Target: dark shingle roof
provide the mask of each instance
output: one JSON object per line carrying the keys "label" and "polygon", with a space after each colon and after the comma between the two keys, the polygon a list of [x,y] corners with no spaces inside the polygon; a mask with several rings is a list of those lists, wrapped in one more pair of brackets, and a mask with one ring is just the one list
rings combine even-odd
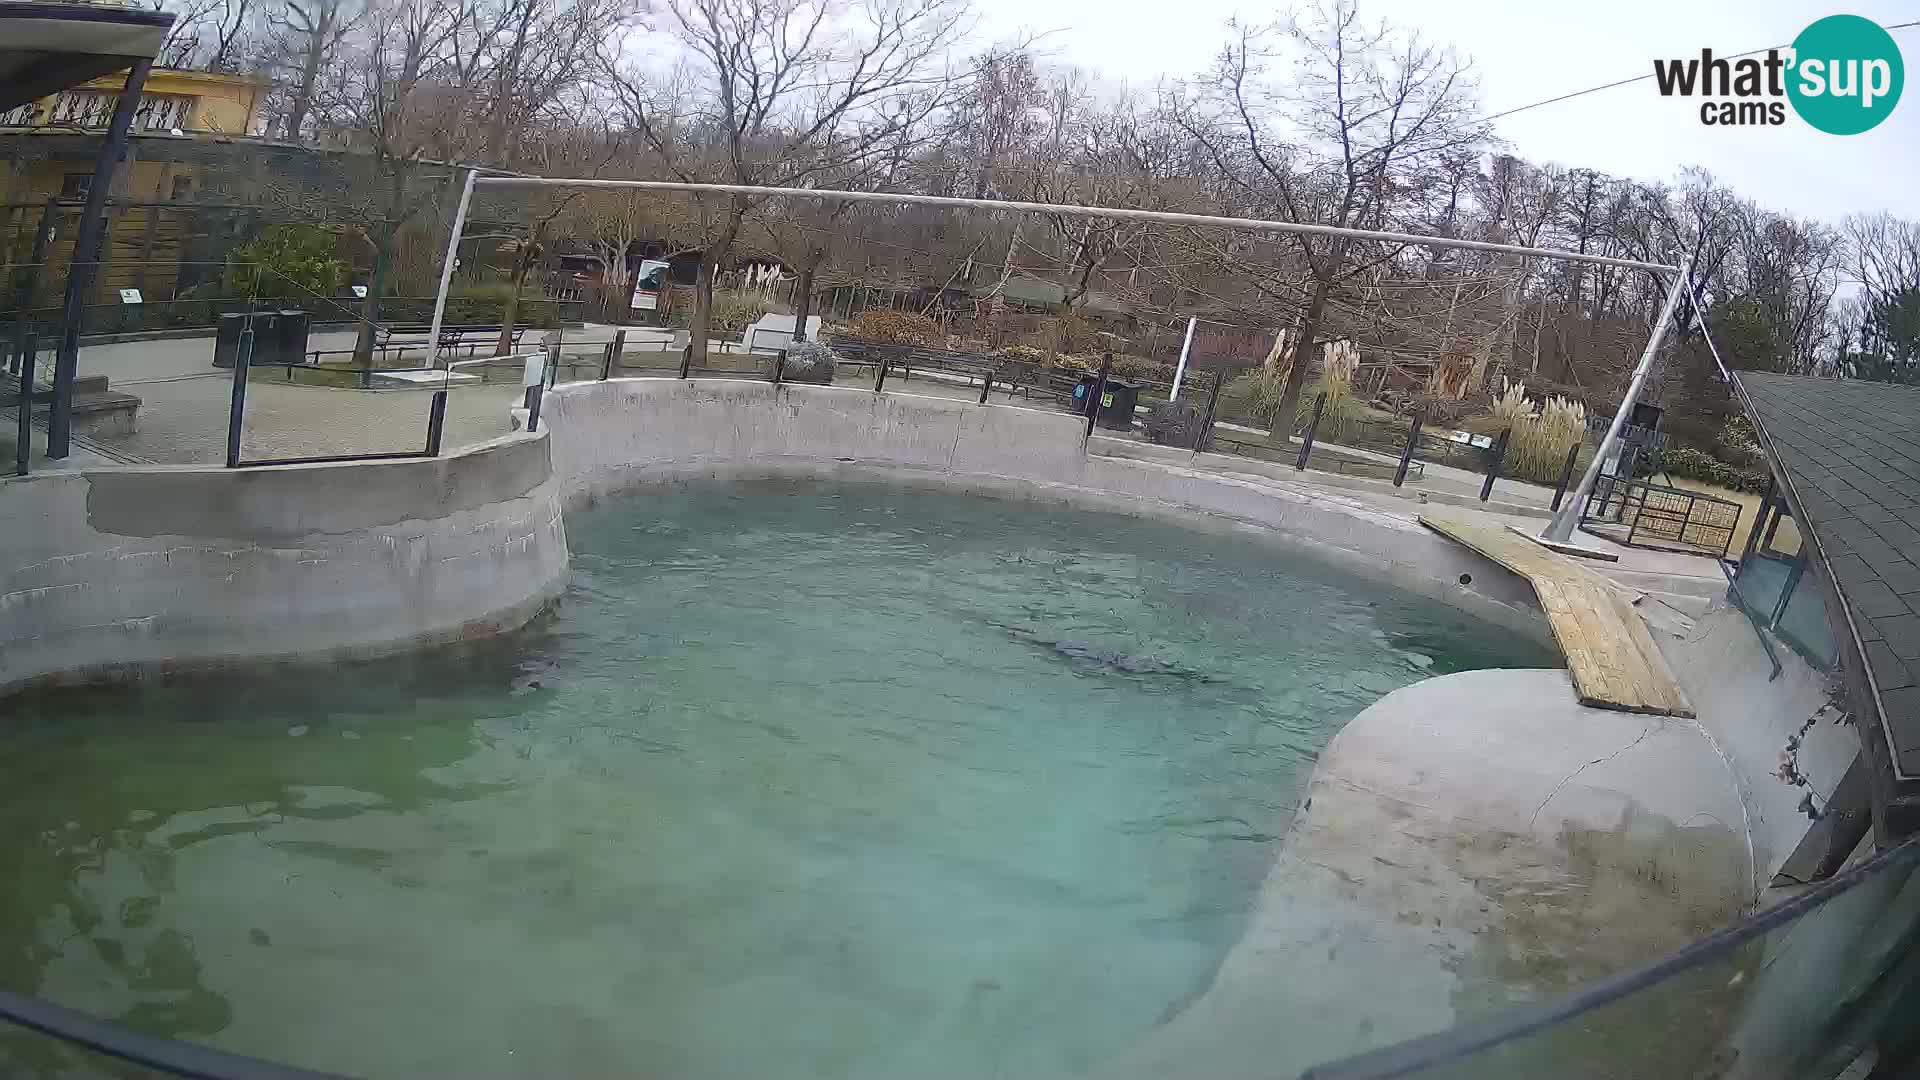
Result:
{"label": "dark shingle roof", "polygon": [[1802,526],[1813,533],[1859,630],[1865,659],[1879,691],[1882,719],[1901,774],[1920,775],[1920,387],[1742,372],[1736,374],[1778,459],[1777,464],[1792,476]]}

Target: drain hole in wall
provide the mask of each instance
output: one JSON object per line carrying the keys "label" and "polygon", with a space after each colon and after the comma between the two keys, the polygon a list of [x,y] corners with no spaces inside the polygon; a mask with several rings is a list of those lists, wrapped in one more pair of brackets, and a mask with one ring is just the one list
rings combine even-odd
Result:
{"label": "drain hole in wall", "polygon": [[1458,583],[1463,586],[1471,584],[1472,578],[1470,573],[1462,573],[1458,579]]}

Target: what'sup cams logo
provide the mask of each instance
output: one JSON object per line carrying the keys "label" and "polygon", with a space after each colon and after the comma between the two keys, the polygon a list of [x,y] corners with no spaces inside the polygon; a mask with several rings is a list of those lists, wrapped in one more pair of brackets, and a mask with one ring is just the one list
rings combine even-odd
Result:
{"label": "what'sup cams logo", "polygon": [[1712,126],[1776,126],[1786,124],[1787,106],[1816,129],[1835,135],[1855,135],[1874,128],[1893,112],[1904,86],[1904,65],[1892,34],[1869,19],[1853,15],[1836,15],[1817,20],[1800,33],[1789,48],[1728,60],[1703,49],[1699,57],[1654,61],[1654,73],[1661,96],[1700,97],[1699,122]]}

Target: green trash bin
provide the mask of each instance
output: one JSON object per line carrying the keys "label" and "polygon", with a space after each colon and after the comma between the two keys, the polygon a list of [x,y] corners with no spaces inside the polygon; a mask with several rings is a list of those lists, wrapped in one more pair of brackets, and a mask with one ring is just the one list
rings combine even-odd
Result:
{"label": "green trash bin", "polygon": [[1098,424],[1102,427],[1117,430],[1130,430],[1133,426],[1139,393],[1144,384],[1138,381],[1109,376],[1101,396]]}

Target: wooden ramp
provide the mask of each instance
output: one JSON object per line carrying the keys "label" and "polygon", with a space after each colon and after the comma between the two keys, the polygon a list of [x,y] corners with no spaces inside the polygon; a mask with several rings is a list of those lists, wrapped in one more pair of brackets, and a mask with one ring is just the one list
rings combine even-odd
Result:
{"label": "wooden ramp", "polygon": [[1603,576],[1500,525],[1475,523],[1438,515],[1420,515],[1421,524],[1476,551],[1528,579],[1548,617],[1552,633],[1566,659],[1581,704],[1600,708],[1692,718],[1695,713],[1627,594]]}

